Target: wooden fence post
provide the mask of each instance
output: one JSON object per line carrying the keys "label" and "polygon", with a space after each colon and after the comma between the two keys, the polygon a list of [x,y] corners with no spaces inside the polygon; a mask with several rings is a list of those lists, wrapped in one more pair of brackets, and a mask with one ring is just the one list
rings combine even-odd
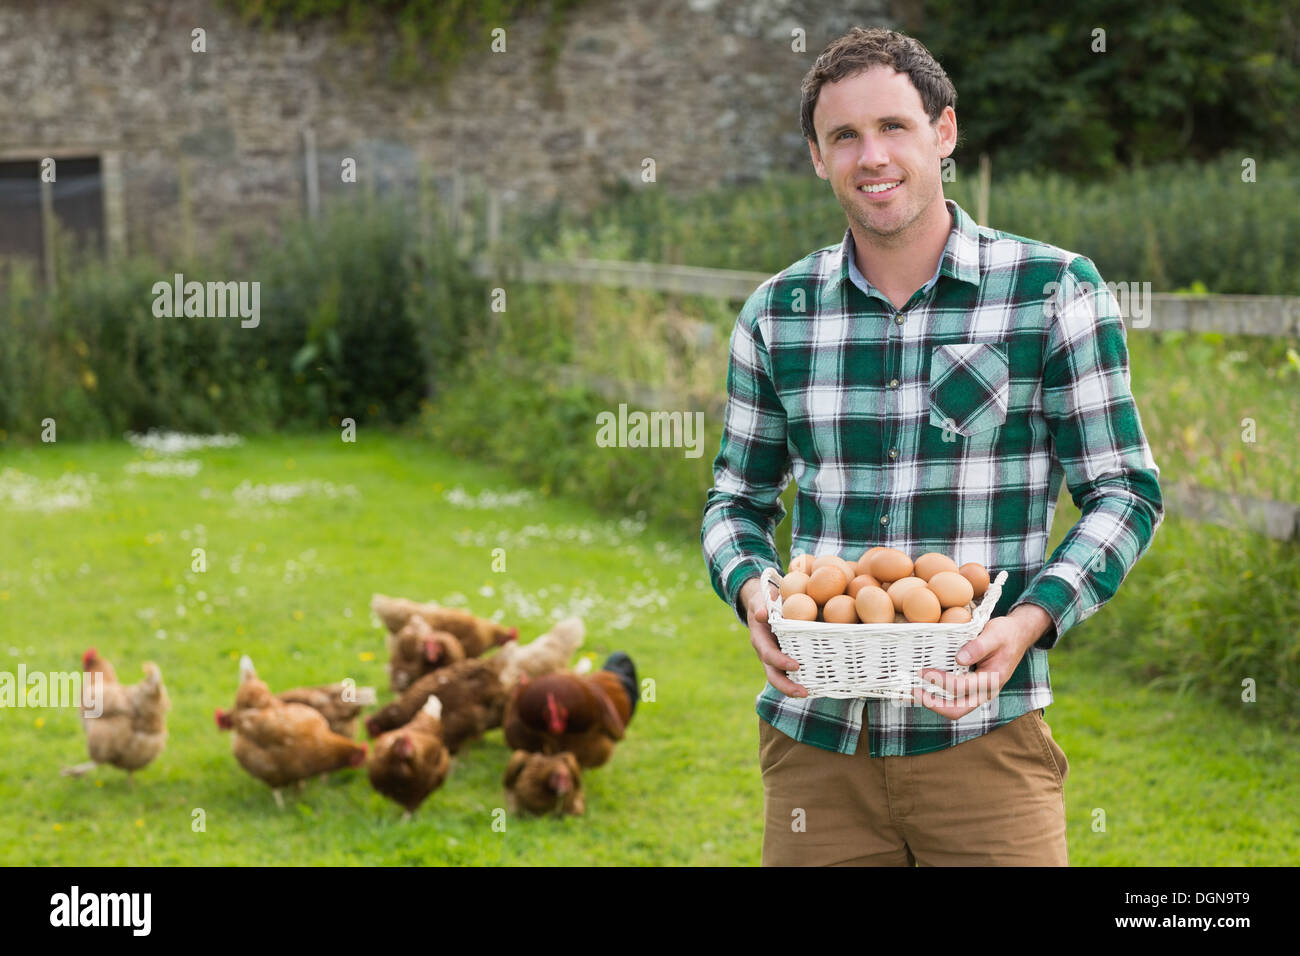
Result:
{"label": "wooden fence post", "polygon": [[181,223],[181,250],[184,261],[188,262],[192,260],[194,252],[194,230],[190,188],[190,173],[188,156],[181,152],[177,161],[179,211]]}
{"label": "wooden fence post", "polygon": [[57,270],[56,257],[58,224],[53,205],[53,184],[45,179],[43,174],[39,180],[40,194],[40,203],[43,245],[43,257],[44,275],[47,287],[52,292],[56,292],[57,278]]}
{"label": "wooden fence post", "polygon": [[486,230],[487,254],[493,258],[497,255],[499,247],[501,220],[501,201],[499,192],[494,188],[489,187],[487,191]]}
{"label": "wooden fence post", "polygon": [[465,184],[463,175],[458,168],[453,172],[448,210],[448,226],[454,249],[459,253],[464,253],[465,249],[462,232],[464,219],[462,206],[465,198]]}
{"label": "wooden fence post", "polygon": [[313,129],[307,127],[302,130],[306,211],[309,221],[319,220],[320,208],[319,172],[317,158],[316,138]]}
{"label": "wooden fence post", "polygon": [[104,226],[105,226],[105,250],[109,261],[119,260],[126,252],[126,240],[125,205],[121,156],[119,152],[110,150],[101,154],[101,167]]}
{"label": "wooden fence post", "polygon": [[417,160],[418,208],[420,238],[422,245],[427,246],[433,236],[432,222],[435,192],[432,180],[432,171],[429,163],[421,156]]}
{"label": "wooden fence post", "polygon": [[991,181],[991,162],[987,153],[981,153],[979,161],[979,169],[976,214],[976,220],[979,225],[987,226],[989,214],[989,197]]}

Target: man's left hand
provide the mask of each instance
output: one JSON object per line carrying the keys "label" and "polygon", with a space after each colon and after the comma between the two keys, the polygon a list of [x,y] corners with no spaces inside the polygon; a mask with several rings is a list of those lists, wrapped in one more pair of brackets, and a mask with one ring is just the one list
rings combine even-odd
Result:
{"label": "man's left hand", "polygon": [[1051,617],[1036,605],[1022,604],[1009,615],[991,618],[977,637],[963,645],[957,656],[959,664],[974,665],[975,671],[965,674],[928,668],[921,672],[922,681],[939,685],[954,695],[955,700],[948,702],[920,688],[913,688],[913,701],[940,715],[955,720],[969,713],[997,695],[1008,680],[1029,648],[1033,646],[1051,624]]}

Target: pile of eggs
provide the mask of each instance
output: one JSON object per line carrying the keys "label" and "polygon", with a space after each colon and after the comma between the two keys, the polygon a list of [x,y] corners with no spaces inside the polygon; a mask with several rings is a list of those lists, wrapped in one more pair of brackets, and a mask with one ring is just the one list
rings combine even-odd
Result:
{"label": "pile of eggs", "polygon": [[958,566],[950,557],[934,552],[921,555],[914,561],[905,553],[893,548],[872,547],[854,563],[832,554],[815,557],[805,554],[795,558],[781,581],[782,615],[787,620],[848,624],[915,623],[962,624],[972,620],[973,601],[982,597],[990,584],[989,574],[983,566],[973,562]]}

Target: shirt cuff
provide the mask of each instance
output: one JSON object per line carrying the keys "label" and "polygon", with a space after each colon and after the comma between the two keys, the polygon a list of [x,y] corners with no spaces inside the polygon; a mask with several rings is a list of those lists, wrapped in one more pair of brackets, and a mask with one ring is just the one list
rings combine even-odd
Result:
{"label": "shirt cuff", "polygon": [[[758,558],[744,558],[737,564],[727,576],[726,587],[727,596],[742,625],[748,626],[748,617],[746,608],[740,603],[740,592],[743,586],[748,580],[761,574],[765,568],[773,566],[770,563]],[[779,566],[776,572],[780,573]]]}
{"label": "shirt cuff", "polygon": [[1051,625],[1032,647],[1049,651],[1056,645],[1060,638],[1078,619],[1078,596],[1068,583],[1058,576],[1048,574],[1039,576],[1008,609],[1007,614],[1022,604],[1033,604],[1043,609],[1051,619]]}

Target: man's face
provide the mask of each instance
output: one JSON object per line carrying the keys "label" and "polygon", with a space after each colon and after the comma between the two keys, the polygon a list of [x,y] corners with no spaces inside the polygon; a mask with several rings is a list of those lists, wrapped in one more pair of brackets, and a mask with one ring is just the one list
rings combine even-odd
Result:
{"label": "man's face", "polygon": [[[813,116],[819,142],[808,144],[818,176],[828,181],[851,222],[883,245],[904,244],[910,237],[909,229],[935,202],[943,202],[940,161],[952,152],[956,139],[955,111],[948,106],[933,127],[930,123],[919,95],[908,76],[880,63],[863,72],[822,87]],[[895,184],[881,192],[865,193],[863,184]]]}

